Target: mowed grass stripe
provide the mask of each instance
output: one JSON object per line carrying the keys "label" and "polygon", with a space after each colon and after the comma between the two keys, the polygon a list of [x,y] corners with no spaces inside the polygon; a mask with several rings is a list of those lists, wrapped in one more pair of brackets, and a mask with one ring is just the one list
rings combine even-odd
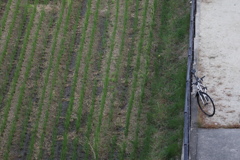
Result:
{"label": "mowed grass stripe", "polygon": [[[123,143],[123,155],[124,155],[126,147],[126,141],[128,138],[129,129],[130,121],[131,114],[134,102],[136,91],[138,79],[138,73],[140,66],[140,60],[142,52],[143,47],[144,35],[144,31],[146,23],[146,19],[148,8],[149,0],[146,0],[145,3],[144,7],[143,20],[142,25],[140,31],[140,37],[137,48],[137,58],[135,66],[134,75],[132,86],[131,93],[128,103],[128,108],[126,118],[126,122],[124,134],[125,135],[125,139]],[[124,159],[124,157],[121,157],[121,159]]]}
{"label": "mowed grass stripe", "polygon": [[[64,71],[64,77],[62,83],[63,84],[67,84],[67,80],[70,67],[71,64],[72,54],[74,50],[74,43],[75,45],[77,27],[78,27],[81,16],[80,16],[82,11],[81,9],[82,5],[80,4],[77,10],[78,11],[75,18],[76,21],[74,23],[73,32],[71,36],[69,50],[68,60],[66,64],[66,69]],[[59,120],[62,109],[62,101],[64,97],[64,89],[65,88],[61,87],[59,103],[58,104],[57,113],[54,125],[54,127],[52,135],[53,139],[52,137],[51,152],[51,159],[54,159],[56,143],[58,128],[58,124],[60,120]]]}
{"label": "mowed grass stripe", "polygon": [[68,9],[65,24],[63,28],[63,38],[61,40],[60,45],[60,49],[57,57],[57,61],[55,65],[54,64],[53,78],[51,82],[52,82],[49,90],[50,92],[47,105],[47,109],[45,113],[43,128],[43,130],[41,134],[40,141],[40,145],[39,147],[40,151],[38,155],[38,159],[42,159],[43,149],[43,144],[45,136],[46,130],[46,126],[49,119],[49,109],[52,104],[53,96],[53,91],[56,85],[57,76],[59,69],[60,61],[65,50],[64,49],[65,46],[64,45],[66,39],[65,39],[67,34],[68,28],[70,24],[69,22],[71,13],[72,13],[72,4],[73,2],[71,1],[68,6]]}
{"label": "mowed grass stripe", "polygon": [[114,27],[112,35],[110,41],[111,39],[110,52],[107,61],[107,66],[105,71],[106,73],[104,80],[103,86],[104,85],[102,97],[101,99],[100,110],[98,123],[94,138],[95,138],[94,150],[96,155],[96,159],[98,159],[98,147],[100,135],[102,122],[103,117],[103,113],[105,106],[106,98],[108,89],[109,79],[110,66],[112,61],[113,50],[115,46],[116,31],[117,31],[119,16],[119,0],[117,0],[116,3],[116,14],[114,23]]}
{"label": "mowed grass stripe", "polygon": [[[33,55],[34,57],[34,51],[36,47],[36,43],[41,23],[41,21],[40,20],[40,24],[37,29],[35,33],[35,37],[33,42],[32,45],[33,46],[32,50],[28,63],[25,74],[24,73],[24,78],[21,88],[20,86],[20,91],[17,104],[16,106],[16,110],[14,114],[13,124],[12,122],[10,133],[8,137],[7,145],[7,149],[5,153],[4,154],[4,159],[8,159],[9,157],[9,153],[13,138],[13,136],[16,130],[16,124],[19,116],[18,114],[21,108],[23,98],[26,85],[26,81],[29,75],[30,70],[32,65]],[[35,3],[34,10],[30,18],[30,21],[28,26],[27,31],[29,31],[29,35],[30,33],[29,29],[30,30],[32,28],[34,20],[36,13],[36,5],[38,2],[38,0],[35,0]],[[41,20],[44,18],[42,17],[39,19]],[[28,35],[27,37],[29,37]]]}
{"label": "mowed grass stripe", "polygon": [[[29,126],[29,128],[33,128],[32,127],[33,122],[27,122],[29,121],[31,116],[34,117],[35,117],[35,115],[31,115],[31,113],[34,114],[33,108],[34,104],[35,99],[36,101],[38,87],[39,87],[38,81],[40,78],[41,71],[40,66],[42,65],[40,60],[40,63],[36,65],[37,69],[37,70],[34,75],[34,79],[32,80],[34,85],[33,90],[31,90],[31,95],[29,98],[29,103],[27,103],[27,111],[24,126],[23,125],[24,129],[25,132],[21,132],[23,133],[21,136],[22,141],[20,145],[21,146],[25,145],[24,146],[24,148],[20,147],[26,152],[24,153],[28,153],[29,146],[28,146],[30,142],[28,141],[32,140],[28,136],[32,135],[30,129],[27,133],[27,126]],[[41,52],[41,56],[45,54],[44,53],[46,49],[48,46],[48,38],[50,31],[51,26],[53,25],[53,21],[54,17],[52,16],[49,18],[51,22],[47,23],[47,27],[46,32],[44,32],[41,30],[42,33],[44,33],[42,45],[44,49]],[[27,155],[24,155],[23,159],[26,159]],[[37,57],[35,60],[37,59],[41,59],[41,57]],[[39,44],[42,41],[38,41]],[[42,27],[43,30],[46,28]],[[44,26],[44,20],[42,23],[43,23]],[[48,2],[44,3],[47,4]],[[47,18],[43,19],[46,20]],[[42,10],[45,11],[45,9]],[[50,0],[46,0],[48,1]],[[56,3],[56,0],[55,1]],[[24,143],[26,144],[23,144]]]}
{"label": "mowed grass stripe", "polygon": [[[87,129],[85,134],[86,138],[84,145],[85,150],[86,150],[84,159],[87,160],[89,159],[89,153],[92,148],[90,141],[90,135],[92,130],[93,116],[95,109],[97,95],[98,77],[95,77],[93,84],[92,91],[92,96],[90,108],[89,114],[87,118]],[[109,24],[109,19],[108,21],[110,14],[110,0],[108,0],[107,5],[107,11],[106,18],[104,22],[104,27],[103,34],[101,38],[102,38],[102,42],[103,43],[99,44],[105,51],[107,39],[106,29],[107,31]],[[97,63],[97,68],[101,68],[102,64],[102,60],[104,55],[104,51],[102,50],[99,51],[100,57]],[[96,157],[93,151],[93,156],[91,157]]]}
{"label": "mowed grass stripe", "polygon": [[137,85],[138,77],[138,73],[140,66],[140,60],[142,52],[144,32],[144,30],[146,23],[146,17],[148,8],[149,0],[146,0],[145,3],[143,16],[143,20],[140,32],[140,39],[138,43],[137,50],[137,58],[135,66],[134,77],[132,87],[130,98],[128,102],[128,109],[126,118],[126,122],[125,133],[124,133],[126,137],[128,136],[130,120],[131,113],[135,96],[135,93]]}
{"label": "mowed grass stripe", "polygon": [[15,23],[19,12],[19,8],[20,6],[21,0],[18,0],[16,3],[16,7],[13,14],[13,19],[10,25],[6,39],[5,44],[4,44],[2,53],[0,55],[0,66],[1,66],[5,56],[7,53],[7,49],[10,39],[10,38],[12,34],[14,26],[15,28]]}
{"label": "mowed grass stripe", "polygon": [[[135,8],[135,12],[133,26],[133,36],[131,41],[131,45],[129,45],[134,47],[131,47],[128,53],[127,61],[127,74],[126,76],[125,83],[128,84],[129,82],[130,77],[130,73],[128,73],[129,72],[130,72],[131,65],[130,67],[132,60],[133,62],[133,56],[134,50],[136,46],[135,47],[135,42],[137,37],[139,16],[139,2],[140,4],[139,0],[136,0]],[[127,145],[126,142],[123,141],[123,145],[121,149],[120,156],[119,154],[120,159],[124,159]],[[116,143],[116,138],[115,139],[114,137],[113,142]],[[129,107],[129,102],[127,104]],[[132,4],[133,6],[133,1]],[[114,152],[113,150],[112,152]],[[129,88],[128,89],[129,91]]]}
{"label": "mowed grass stripe", "polygon": [[[15,25],[15,34],[17,34],[16,38],[13,31],[12,35],[14,38],[11,43],[10,46],[12,43],[12,46],[7,48],[7,50],[8,50],[12,48],[14,49],[8,53],[8,51],[6,51],[7,53],[2,65],[2,69],[1,69],[3,73],[2,74],[3,77],[2,80],[0,94],[0,102],[2,102],[2,106],[4,106],[4,100],[8,91],[8,90],[10,87],[11,86],[7,84],[11,84],[12,78],[11,80],[15,67],[15,59],[17,59],[18,53],[19,51],[17,50],[21,50],[20,47],[22,44],[25,28],[27,21],[29,15],[27,15],[27,8],[25,5],[24,8],[21,12],[20,10],[20,16],[18,17],[23,19],[19,22],[20,23]],[[15,23],[17,23],[16,21]],[[7,65],[6,63],[7,61]]]}
{"label": "mowed grass stripe", "polygon": [[35,140],[36,140],[36,135],[38,130],[40,117],[41,117],[43,104],[45,97],[46,89],[48,84],[50,71],[52,67],[53,63],[54,56],[57,43],[59,33],[61,25],[63,20],[63,16],[66,4],[66,0],[62,0],[62,4],[60,12],[60,15],[57,22],[56,28],[54,33],[54,37],[52,47],[50,53],[50,58],[49,63],[44,80],[44,84],[41,95],[40,100],[40,102],[38,108],[37,119],[35,124],[33,128],[31,139],[29,147],[29,153],[27,157],[27,159],[31,159],[33,153]]}
{"label": "mowed grass stripe", "polygon": [[[98,19],[100,3],[100,0],[97,0],[95,10],[94,18],[93,23],[93,27],[91,32],[90,41],[88,48],[87,56],[86,58],[83,78],[82,83],[82,85],[79,98],[79,104],[77,114],[76,128],[76,132],[79,133],[80,129],[82,113],[83,106],[85,95],[85,91],[87,86],[87,82],[89,74],[89,68],[91,57],[92,59],[93,46],[95,38],[96,28]],[[77,146],[79,139],[77,136],[74,140],[74,157],[73,157],[75,160],[77,153]]]}
{"label": "mowed grass stripe", "polygon": [[[123,53],[125,45],[125,42],[127,23],[129,19],[128,11],[129,5],[129,0],[125,0],[124,12],[123,29],[122,34],[120,39],[121,39],[119,50],[119,56],[117,60],[116,68],[116,72],[114,78],[116,80],[114,85],[112,98],[111,98],[110,102],[110,107],[108,125],[108,129],[111,130],[112,130],[113,121],[114,105],[115,99],[117,98],[116,95],[118,91],[117,88],[119,80],[119,75],[121,64],[123,65],[122,61],[123,59]],[[109,144],[109,158],[112,159],[113,159],[114,155],[114,147],[111,147],[110,143],[112,143],[115,147],[116,143],[117,139],[116,140],[116,135],[110,135],[107,143]]]}
{"label": "mowed grass stripe", "polygon": [[72,87],[71,91],[71,95],[69,104],[67,112],[66,117],[64,124],[65,128],[63,138],[62,148],[61,157],[60,159],[66,159],[67,149],[67,145],[68,139],[67,135],[69,127],[70,121],[71,116],[74,103],[75,93],[78,77],[78,73],[79,71],[82,58],[82,56],[86,34],[88,27],[89,21],[89,17],[91,13],[91,10],[92,0],[89,0],[87,6],[87,10],[85,18],[83,31],[82,36],[80,42],[79,50],[78,51],[76,63],[74,74]]}
{"label": "mowed grass stripe", "polygon": [[[65,86],[67,83],[68,76],[70,68],[72,56],[72,54],[74,50],[74,48],[76,37],[77,33],[76,35],[77,28],[79,24],[80,18],[81,17],[80,15],[82,11],[81,9],[82,5],[80,4],[77,10],[78,11],[76,15],[74,24],[73,29],[73,33],[69,36],[71,37],[70,40],[69,47],[67,52],[69,52],[68,58],[66,59],[68,59],[66,64],[66,68],[64,70],[64,74],[62,82],[62,86]],[[54,159],[55,153],[57,146],[54,145],[56,145],[58,130],[58,126],[60,122],[60,117],[62,110],[64,95],[64,91],[65,93],[64,87],[61,87],[59,99],[56,118],[55,118],[53,127],[54,127],[52,134],[52,137],[51,152],[50,156],[51,155],[50,159]],[[66,51],[65,47],[64,50]],[[57,158],[56,156],[55,158]]]}
{"label": "mowed grass stripe", "polygon": [[[39,33],[42,28],[42,26],[45,16],[46,16],[45,9],[43,8],[40,13],[40,17],[38,22],[37,24],[37,28],[35,33],[34,36],[32,44],[31,54],[30,54],[31,56],[26,70],[28,71],[26,72],[30,72],[33,61],[34,55],[35,57],[35,52],[37,48],[37,44],[39,43]],[[27,98],[28,100],[27,112],[26,110],[24,116],[25,117],[23,121],[21,136],[19,145],[21,149],[22,147],[23,149],[23,145],[25,138],[27,130],[28,121],[30,117],[30,114],[32,110],[33,102],[31,98],[33,97],[31,96]],[[27,73],[26,77],[28,77],[25,81],[24,79],[24,83],[27,83],[27,79],[29,78],[29,73]],[[44,0],[44,1],[45,6],[49,1],[50,0]],[[35,77],[38,77],[39,72],[37,72],[36,74],[37,76]],[[35,91],[32,91],[32,95],[34,92]],[[25,91],[25,87],[24,85],[24,89]],[[25,80],[25,77],[24,78]],[[36,89],[36,86],[35,87]]]}
{"label": "mowed grass stripe", "polygon": [[115,83],[113,90],[114,90],[113,95],[110,101],[111,101],[110,111],[109,115],[109,119],[108,126],[110,127],[113,117],[112,118],[114,110],[113,105],[114,102],[116,98],[116,96],[117,88],[116,90],[119,80],[119,76],[120,66],[122,63],[123,56],[123,52],[125,45],[124,46],[126,33],[127,24],[128,18],[129,20],[128,16],[129,0],[125,0],[124,13],[123,29],[122,34],[120,40],[121,38],[121,41],[119,49],[119,56],[117,60],[116,68],[116,72],[114,78],[116,80]]}
{"label": "mowed grass stripe", "polygon": [[[10,7],[12,3],[12,0],[8,0],[6,7],[4,11],[4,13],[1,19],[1,21],[0,28],[1,26],[0,31],[0,35],[1,39],[2,39],[1,35],[2,37],[2,31],[5,30],[5,27],[8,15],[9,15]],[[1,4],[3,2],[0,2],[0,6]]]}
{"label": "mowed grass stripe", "polygon": [[[149,140],[151,139],[150,134],[146,134],[148,135],[144,138],[144,142],[145,143],[141,144],[142,150],[142,152],[138,152],[139,147],[140,149],[139,142],[139,136],[140,128],[143,128],[143,126],[141,126],[141,122],[140,121],[142,113],[143,105],[143,99],[145,95],[145,86],[148,80],[148,74],[149,70],[150,58],[151,51],[153,40],[153,28],[155,24],[155,18],[157,7],[156,2],[157,4],[157,0],[154,0],[153,5],[152,18],[150,24],[150,28],[148,41],[147,46],[147,51],[145,55],[146,63],[144,76],[143,74],[143,81],[141,85],[140,102],[140,104],[138,108],[137,117],[137,124],[135,132],[135,136],[133,144],[134,145],[133,150],[131,157],[133,159],[146,159],[148,156],[150,148],[150,144]],[[148,127],[147,128],[148,130]],[[138,154],[139,153],[141,154]]]}
{"label": "mowed grass stripe", "polygon": [[[133,28],[133,34],[130,46],[134,46],[132,47],[131,47],[128,53],[127,64],[127,72],[125,82],[127,85],[129,82],[129,81],[131,74],[131,63],[133,60],[133,56],[134,50],[136,46],[135,47],[136,36],[137,38],[138,29],[139,13],[139,2],[140,4],[139,0],[136,0],[135,2],[136,4],[134,17]],[[132,4],[133,6],[133,1]]]}
{"label": "mowed grass stripe", "polygon": [[96,30],[97,23],[99,10],[100,5],[100,1],[98,0],[97,0],[96,5],[94,19],[93,26],[90,38],[90,42],[88,48],[88,50],[86,60],[86,65],[85,65],[83,78],[81,90],[79,99],[79,103],[77,116],[76,127],[76,131],[79,132],[79,128],[81,124],[81,118],[83,103],[85,95],[86,85],[87,87],[86,83],[88,79],[88,73],[90,61],[92,57],[92,52],[93,46]]}
{"label": "mowed grass stripe", "polygon": [[20,72],[24,58],[28,41],[29,39],[31,29],[32,29],[33,24],[32,20],[33,21],[35,15],[34,13],[32,17],[31,15],[31,23],[28,23],[27,29],[24,38],[23,43],[20,54],[16,69],[14,73],[13,82],[12,80],[9,96],[7,99],[7,103],[4,109],[4,111],[3,120],[1,121],[0,130],[0,135],[2,135],[6,126],[7,121],[10,108],[14,93],[17,85],[17,81],[19,77]]}
{"label": "mowed grass stripe", "polygon": [[[42,22],[44,27],[42,27],[40,35],[42,34],[44,35],[38,42],[39,48],[40,46],[45,49],[41,50],[36,50],[37,54],[38,54],[37,57],[34,57],[34,62],[32,62],[37,64],[32,68],[34,70],[31,72],[36,72],[31,76],[33,76],[33,80],[30,76],[29,82],[26,83],[34,84],[33,85],[33,89],[28,88],[32,91],[28,91],[30,95],[26,103],[27,112],[26,113],[25,120],[23,128],[24,128],[24,132],[22,132],[21,138],[22,140],[20,145],[23,146],[22,151],[20,150],[21,152],[28,153],[30,141],[31,141],[31,133],[34,126],[34,121],[36,117],[37,119],[36,113],[37,115],[37,107],[33,108],[33,106],[37,105],[39,101],[38,100],[38,92],[37,94],[38,89],[40,90],[39,84],[38,80],[40,79],[41,69],[40,67],[42,64],[41,60],[42,61],[41,56],[43,56],[46,54],[44,53],[47,47],[48,39],[50,28],[52,26],[53,22],[53,16],[52,16],[48,19],[50,19],[50,23],[47,23],[46,28],[44,25],[48,21],[46,17],[43,22]],[[26,159],[27,155],[28,154],[24,154],[23,159]],[[42,12],[46,11],[44,7]],[[46,5],[49,2],[45,2]],[[35,110],[35,111],[33,110],[34,108]],[[35,117],[34,118],[30,118],[33,117]],[[39,61],[40,59],[40,62],[37,61]]]}

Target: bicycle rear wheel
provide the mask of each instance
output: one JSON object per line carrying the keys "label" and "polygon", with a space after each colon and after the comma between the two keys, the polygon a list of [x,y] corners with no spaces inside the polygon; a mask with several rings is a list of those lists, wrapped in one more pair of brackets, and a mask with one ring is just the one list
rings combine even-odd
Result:
{"label": "bicycle rear wheel", "polygon": [[203,113],[210,117],[212,117],[215,113],[215,106],[212,99],[211,98],[208,94],[203,92],[199,92],[199,94],[197,94],[197,101],[199,106]]}

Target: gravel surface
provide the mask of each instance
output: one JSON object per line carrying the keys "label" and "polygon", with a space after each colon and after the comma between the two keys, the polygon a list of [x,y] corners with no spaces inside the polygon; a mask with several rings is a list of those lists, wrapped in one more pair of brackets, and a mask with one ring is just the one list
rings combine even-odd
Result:
{"label": "gravel surface", "polygon": [[197,76],[206,76],[204,82],[208,88],[208,92],[214,101],[216,108],[216,112],[214,116],[209,118],[202,114],[198,114],[198,120],[201,127],[220,128],[218,127],[233,128],[240,128],[240,83],[239,85],[240,77],[240,0],[199,0],[200,4],[199,10],[197,11],[199,16],[196,33],[196,37],[198,42],[197,51],[197,71],[198,69]]}

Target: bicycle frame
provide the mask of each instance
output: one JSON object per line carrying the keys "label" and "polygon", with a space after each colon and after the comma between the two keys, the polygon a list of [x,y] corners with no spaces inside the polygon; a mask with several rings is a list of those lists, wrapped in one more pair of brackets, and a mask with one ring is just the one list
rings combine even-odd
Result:
{"label": "bicycle frame", "polygon": [[197,85],[197,91],[198,89],[197,93],[199,97],[200,95],[200,98],[203,104],[205,104],[205,101],[203,100],[207,100],[205,95],[200,94],[200,92],[205,92],[205,94],[207,90],[206,87],[204,87],[202,83],[198,82]]}
{"label": "bicycle frame", "polygon": [[198,82],[196,86],[197,86],[198,92],[201,91],[201,92],[205,92],[206,93],[207,92],[207,88],[205,87],[204,86],[202,83]]}
{"label": "bicycle frame", "polygon": [[191,71],[194,76],[194,77],[196,81],[193,83],[191,84],[196,85],[197,90],[196,93],[197,102],[199,107],[203,113],[210,117],[212,117],[215,113],[215,106],[211,97],[206,93],[207,91],[207,87],[203,85],[203,78],[206,76],[200,77],[202,78],[197,77],[195,73],[197,72],[194,70]]}
{"label": "bicycle frame", "polygon": [[207,102],[207,99],[205,95],[201,96],[200,92],[208,93],[207,92],[207,87],[205,87],[202,83],[203,79],[205,76],[201,77],[203,78],[198,78],[195,74],[195,71],[194,74],[193,74],[195,78],[196,82],[192,84],[195,84],[197,88],[197,92],[196,96],[198,94],[200,96],[201,100],[203,103],[204,105],[204,98]]}

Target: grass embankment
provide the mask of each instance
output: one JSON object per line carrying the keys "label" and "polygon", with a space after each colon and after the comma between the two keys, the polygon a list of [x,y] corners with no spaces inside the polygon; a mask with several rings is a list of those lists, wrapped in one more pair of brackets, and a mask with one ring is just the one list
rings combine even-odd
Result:
{"label": "grass embankment", "polygon": [[[5,40],[2,43],[2,51],[0,57],[0,67],[2,67],[4,62],[4,60],[3,62],[5,56],[8,55],[7,52],[8,47],[10,42],[10,38],[12,37],[13,30],[16,25],[15,23],[18,17],[17,17],[19,13],[20,1],[18,1],[14,3],[16,3],[16,7],[13,10],[12,16],[12,20],[9,25],[7,30],[5,31],[7,32],[5,36],[6,36]],[[9,76],[8,72],[10,72],[8,68],[7,68],[5,72],[1,73],[2,74],[4,78],[1,78],[1,83],[4,83],[1,85],[0,98],[1,103],[3,103],[3,101],[7,83],[9,80]],[[9,13],[11,3],[9,0],[9,4],[8,2],[6,9],[4,13],[3,19],[1,21],[1,27],[0,36],[2,36],[3,32],[2,32],[6,26],[5,27],[6,23],[7,17]],[[11,53],[10,59],[12,60],[8,60],[12,62],[14,57]],[[10,68],[11,68],[13,64],[11,63],[8,65],[6,65]],[[22,24],[24,23],[20,24],[20,28],[24,25]],[[25,9],[22,10],[24,10],[23,13],[25,15]],[[25,19],[25,16],[24,16],[21,18]],[[17,45],[16,42],[15,44]],[[8,110],[7,108],[6,111]],[[2,37],[1,39],[3,39]]]}
{"label": "grass embankment", "polygon": [[[54,122],[54,127],[52,135],[52,142],[53,140],[51,147],[51,158],[52,160],[55,154],[56,154],[55,147],[57,142],[58,126],[59,122],[61,121],[60,118],[61,113],[62,109],[62,100],[60,100],[64,98],[64,88],[58,87],[61,88],[59,97],[59,101],[57,105],[57,115]],[[61,53],[64,52],[68,51],[70,53],[73,53],[75,42],[75,40],[77,36],[77,29],[80,19],[80,15],[82,6],[83,6],[82,2],[80,2],[80,5],[77,6],[76,11],[78,11],[74,14],[76,14],[73,19],[76,20],[76,21],[72,27],[72,33],[73,34],[69,35],[69,41],[67,42],[62,42],[62,44],[67,43],[69,43],[69,48],[62,48]],[[73,56],[70,54],[69,55],[65,54],[67,63],[63,65],[67,67],[64,70],[63,77],[63,81],[62,79],[61,84],[57,84],[59,85],[63,85],[67,83],[68,70],[70,70],[71,61]],[[68,29],[70,33],[71,28],[69,25],[66,31],[65,29],[65,35],[67,32]],[[72,3],[70,3],[69,6],[72,7]],[[61,45],[62,47],[68,45],[64,44],[66,45]],[[71,11],[73,15],[74,12],[75,11]],[[68,20],[71,21],[71,20],[72,19]],[[71,23],[70,21],[69,23]],[[66,35],[65,36],[66,38]]]}
{"label": "grass embankment", "polygon": [[[181,152],[183,125],[183,117],[188,32],[189,20],[189,4],[187,0],[176,1],[172,0],[104,0],[85,0],[79,1],[57,0],[52,1],[46,0],[33,0],[23,4],[19,1],[8,1],[0,26],[2,30],[0,37],[7,37],[1,40],[0,71],[4,78],[0,83],[6,91],[0,91],[0,116],[0,136],[0,159],[10,159],[16,156],[26,159],[45,159],[49,157],[53,159],[144,159],[179,159]],[[24,21],[17,17],[17,13],[23,13]],[[11,40],[17,30],[25,32],[18,32],[16,40]],[[14,50],[10,50],[12,43],[17,45]],[[6,65],[8,69],[5,75],[4,73]],[[8,14],[9,6],[13,9]],[[10,22],[5,17],[12,17]],[[24,12],[19,11],[23,5]]]}
{"label": "grass embankment", "polygon": [[[31,29],[32,25],[30,24],[28,24],[27,29],[27,31],[24,38],[23,43],[23,48],[21,50],[18,63],[16,67],[15,74],[14,72],[13,80],[11,84],[11,86],[13,86],[10,91],[10,94],[8,98],[6,103],[6,107],[4,109],[4,113],[3,120],[1,122],[0,133],[1,135],[6,126],[7,122],[8,114],[10,110],[10,106],[13,98],[14,93],[17,83],[17,81],[20,71],[23,61],[24,53],[26,48],[27,42],[28,44],[28,39]],[[6,47],[4,48],[4,52],[2,53],[6,52],[6,48],[7,48],[8,42],[10,39],[10,31],[11,33],[14,26],[14,23],[12,23],[8,36],[9,38],[6,39]],[[14,16],[14,21],[16,18],[16,16]],[[17,13],[16,11],[14,15],[18,14]],[[3,57],[5,55],[3,55],[1,56]],[[16,10],[18,10],[17,8]],[[21,25],[23,25],[22,23]],[[21,26],[20,28],[22,28]]]}
{"label": "grass embankment", "polygon": [[84,47],[84,42],[86,37],[88,25],[89,25],[89,18],[91,9],[92,1],[90,1],[92,0],[88,1],[86,15],[84,23],[83,35],[82,35],[79,48],[78,47],[78,51],[76,61],[76,67],[74,73],[76,74],[74,74],[72,87],[70,97],[68,109],[66,115],[66,119],[64,123],[65,130],[64,131],[62,146],[61,159],[65,159],[67,155],[68,146],[67,148],[68,140],[68,131],[70,126],[70,122],[73,109],[75,96],[76,87],[77,87],[78,76],[77,72],[78,73],[80,68],[82,57],[82,55]]}
{"label": "grass embankment", "polygon": [[[63,18],[64,11],[66,2],[65,0],[62,0],[62,4],[60,13],[59,18],[57,22],[56,29],[54,32],[53,44],[50,53],[51,53],[50,60],[46,73],[45,77],[44,78],[44,86],[42,90],[39,106],[39,107],[36,124],[34,126],[33,136],[32,136],[29,149],[30,153],[27,158],[28,158],[29,160],[32,155],[34,149],[34,145],[36,138],[38,129],[41,116],[42,112],[42,109],[44,104],[44,100],[47,88],[47,85],[49,81],[49,77],[51,68],[52,68],[55,51],[57,43],[59,33],[61,25]],[[53,83],[52,85],[54,85]],[[48,113],[48,110],[47,111]],[[46,120],[46,117],[45,118]]]}
{"label": "grass embankment", "polygon": [[[28,66],[24,75],[24,78],[23,85],[21,86],[19,95],[16,107],[16,110],[14,114],[13,125],[12,123],[10,134],[8,138],[7,149],[7,151],[4,156],[5,159],[8,159],[9,154],[11,145],[13,138],[13,136],[16,130],[16,127],[19,114],[20,108],[21,107],[23,98],[24,92],[26,85],[26,81],[29,74],[30,69],[32,60],[33,58],[33,54],[31,54],[30,59],[28,62]],[[26,32],[25,38],[23,44],[23,49],[21,50],[20,61],[21,62],[22,62],[21,59],[23,59],[22,52],[25,52],[28,43],[27,40],[29,38],[33,24],[36,12],[36,7],[35,5],[34,10],[30,18],[30,22],[29,22],[27,27]],[[17,69],[18,72],[14,72],[16,73],[19,73],[18,68]],[[32,44],[35,45],[37,44]],[[37,3],[37,0],[36,1]]]}
{"label": "grass embankment", "polygon": [[[188,38],[189,14],[189,5],[187,1],[162,0],[156,3],[156,8],[160,8],[160,15],[159,19],[161,24],[154,24],[154,33],[158,33],[158,35],[154,35],[154,38],[158,37],[156,46],[151,49],[155,50],[154,54],[150,54],[150,66],[154,74],[148,78],[146,85],[150,87],[151,97],[147,101],[150,110],[147,116],[147,128],[145,138],[145,146],[150,146],[149,143],[153,143],[152,148],[149,153],[149,159],[174,159],[179,156],[180,158],[183,133],[183,113],[185,93],[186,62]],[[152,135],[150,140],[148,137]]]}
{"label": "grass embankment", "polygon": [[[6,23],[10,8],[12,0],[9,0],[5,6],[5,10],[2,17],[1,18],[1,22],[0,27],[1,25],[0,34],[0,38],[2,35],[2,31],[4,30]],[[0,7],[3,7],[2,6],[2,2],[0,2]],[[2,8],[0,8],[1,10]]]}

